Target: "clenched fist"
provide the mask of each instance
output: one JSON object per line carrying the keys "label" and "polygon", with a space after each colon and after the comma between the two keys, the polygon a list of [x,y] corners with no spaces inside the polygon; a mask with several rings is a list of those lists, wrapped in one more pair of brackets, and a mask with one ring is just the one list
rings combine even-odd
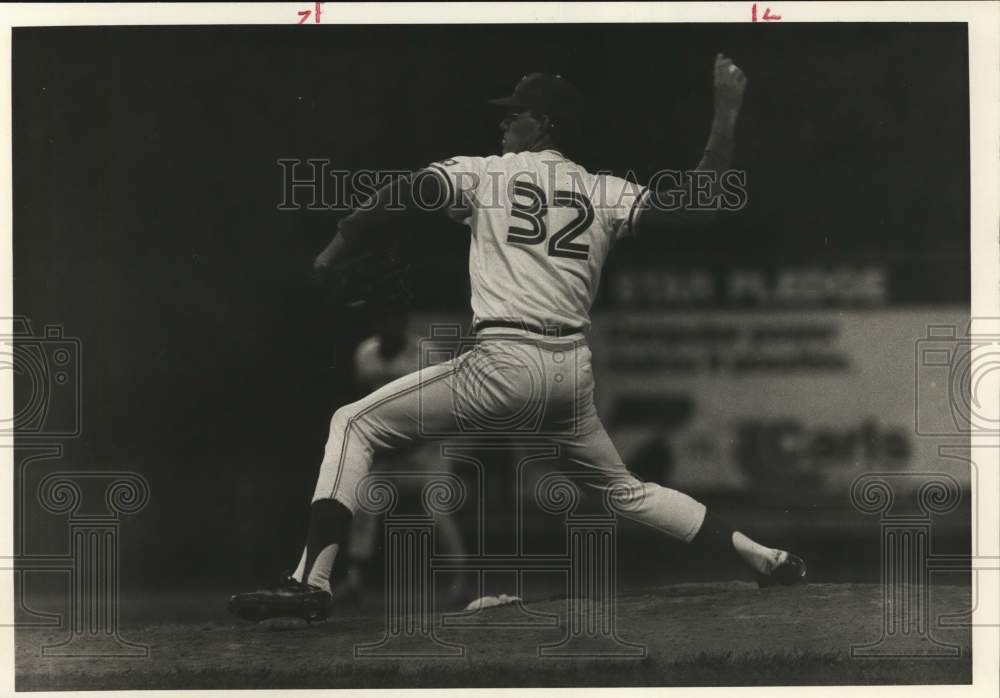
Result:
{"label": "clenched fist", "polygon": [[739,112],[747,82],[746,75],[731,59],[720,53],[716,55],[714,66],[714,85],[716,114],[734,119]]}

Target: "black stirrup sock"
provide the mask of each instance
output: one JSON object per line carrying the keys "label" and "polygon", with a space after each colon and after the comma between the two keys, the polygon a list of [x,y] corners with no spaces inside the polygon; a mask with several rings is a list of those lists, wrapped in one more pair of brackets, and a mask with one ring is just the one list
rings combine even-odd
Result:
{"label": "black stirrup sock", "polygon": [[733,540],[734,528],[727,522],[706,509],[704,520],[699,530],[691,540],[691,544],[717,551],[725,551],[736,553]]}
{"label": "black stirrup sock", "polygon": [[337,550],[340,545],[347,542],[352,516],[351,511],[341,503],[333,499],[316,500],[311,506],[306,548],[306,558],[302,581],[329,590],[329,580]]}

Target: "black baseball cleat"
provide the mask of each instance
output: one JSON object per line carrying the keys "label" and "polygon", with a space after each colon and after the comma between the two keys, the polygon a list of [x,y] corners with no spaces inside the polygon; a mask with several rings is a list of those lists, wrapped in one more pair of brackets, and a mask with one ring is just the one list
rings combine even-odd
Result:
{"label": "black baseball cleat", "polygon": [[774,567],[768,575],[758,574],[757,578],[758,588],[764,588],[778,585],[789,586],[804,582],[806,575],[806,564],[800,557],[782,550]]}
{"label": "black baseball cleat", "polygon": [[257,622],[273,618],[300,618],[309,622],[323,621],[330,615],[332,603],[331,595],[318,587],[288,577],[279,583],[266,589],[232,596],[228,604],[229,613],[248,621]]}

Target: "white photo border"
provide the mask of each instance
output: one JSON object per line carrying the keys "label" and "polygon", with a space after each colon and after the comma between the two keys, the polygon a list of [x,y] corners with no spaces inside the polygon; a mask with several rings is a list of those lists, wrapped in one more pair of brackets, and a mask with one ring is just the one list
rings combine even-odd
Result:
{"label": "white photo border", "polygon": [[[969,31],[972,318],[1000,318],[1000,246],[998,242],[1000,175],[1000,40],[1000,2],[764,2],[785,23],[856,22],[967,22]],[[0,7],[0,132],[0,220],[2,287],[0,291],[0,331],[10,334],[12,315],[12,173],[11,52],[13,27],[129,25],[298,25],[298,11],[313,7],[313,1],[282,3],[179,3],[11,4]],[[607,23],[750,23],[752,1],[689,3],[586,3],[558,2],[504,3],[322,3],[322,24]],[[973,686],[774,687],[754,688],[669,688],[672,696],[746,695],[830,696],[848,693],[860,696],[997,696],[1000,622],[1000,573],[993,571],[980,586],[984,593],[977,599],[973,630]],[[973,512],[979,555],[1000,558],[1000,444],[974,442],[972,457],[978,468],[979,510]],[[13,450],[8,442],[0,451],[0,521],[13,522]],[[662,689],[478,689],[477,693],[551,696],[555,694],[621,695],[624,690],[637,695]],[[0,691],[14,693],[14,630],[8,626],[0,629]],[[0,574],[0,618],[14,619],[13,572]],[[13,386],[9,372],[0,372],[0,408],[4,419],[13,418]],[[13,526],[0,526],[0,555],[8,557],[14,553]],[[983,394],[1000,395],[1000,371],[984,376]],[[986,419],[1000,420],[1000,404],[984,406]],[[269,690],[224,692],[260,696],[286,692]],[[150,696],[151,691],[131,691],[112,695]],[[404,691],[368,691],[364,695],[398,694]],[[303,24],[302,31],[315,30],[314,24]],[[88,691],[86,696],[99,696],[106,692]]]}

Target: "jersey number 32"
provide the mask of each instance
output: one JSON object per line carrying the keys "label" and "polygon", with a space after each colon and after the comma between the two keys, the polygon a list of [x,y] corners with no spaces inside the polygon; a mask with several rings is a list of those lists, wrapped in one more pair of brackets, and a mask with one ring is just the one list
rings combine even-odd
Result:
{"label": "jersey number 32", "polygon": [[[547,237],[546,218],[549,206],[544,190],[529,182],[515,181],[513,187],[511,217],[527,223],[527,228],[512,226],[508,228],[507,243],[523,245],[534,245],[543,243]],[[589,245],[575,242],[576,238],[588,229],[594,221],[594,211],[590,201],[585,195],[571,191],[555,190],[551,206],[570,208],[576,212],[575,218],[552,235],[548,240],[548,256],[587,260],[589,256]]]}

